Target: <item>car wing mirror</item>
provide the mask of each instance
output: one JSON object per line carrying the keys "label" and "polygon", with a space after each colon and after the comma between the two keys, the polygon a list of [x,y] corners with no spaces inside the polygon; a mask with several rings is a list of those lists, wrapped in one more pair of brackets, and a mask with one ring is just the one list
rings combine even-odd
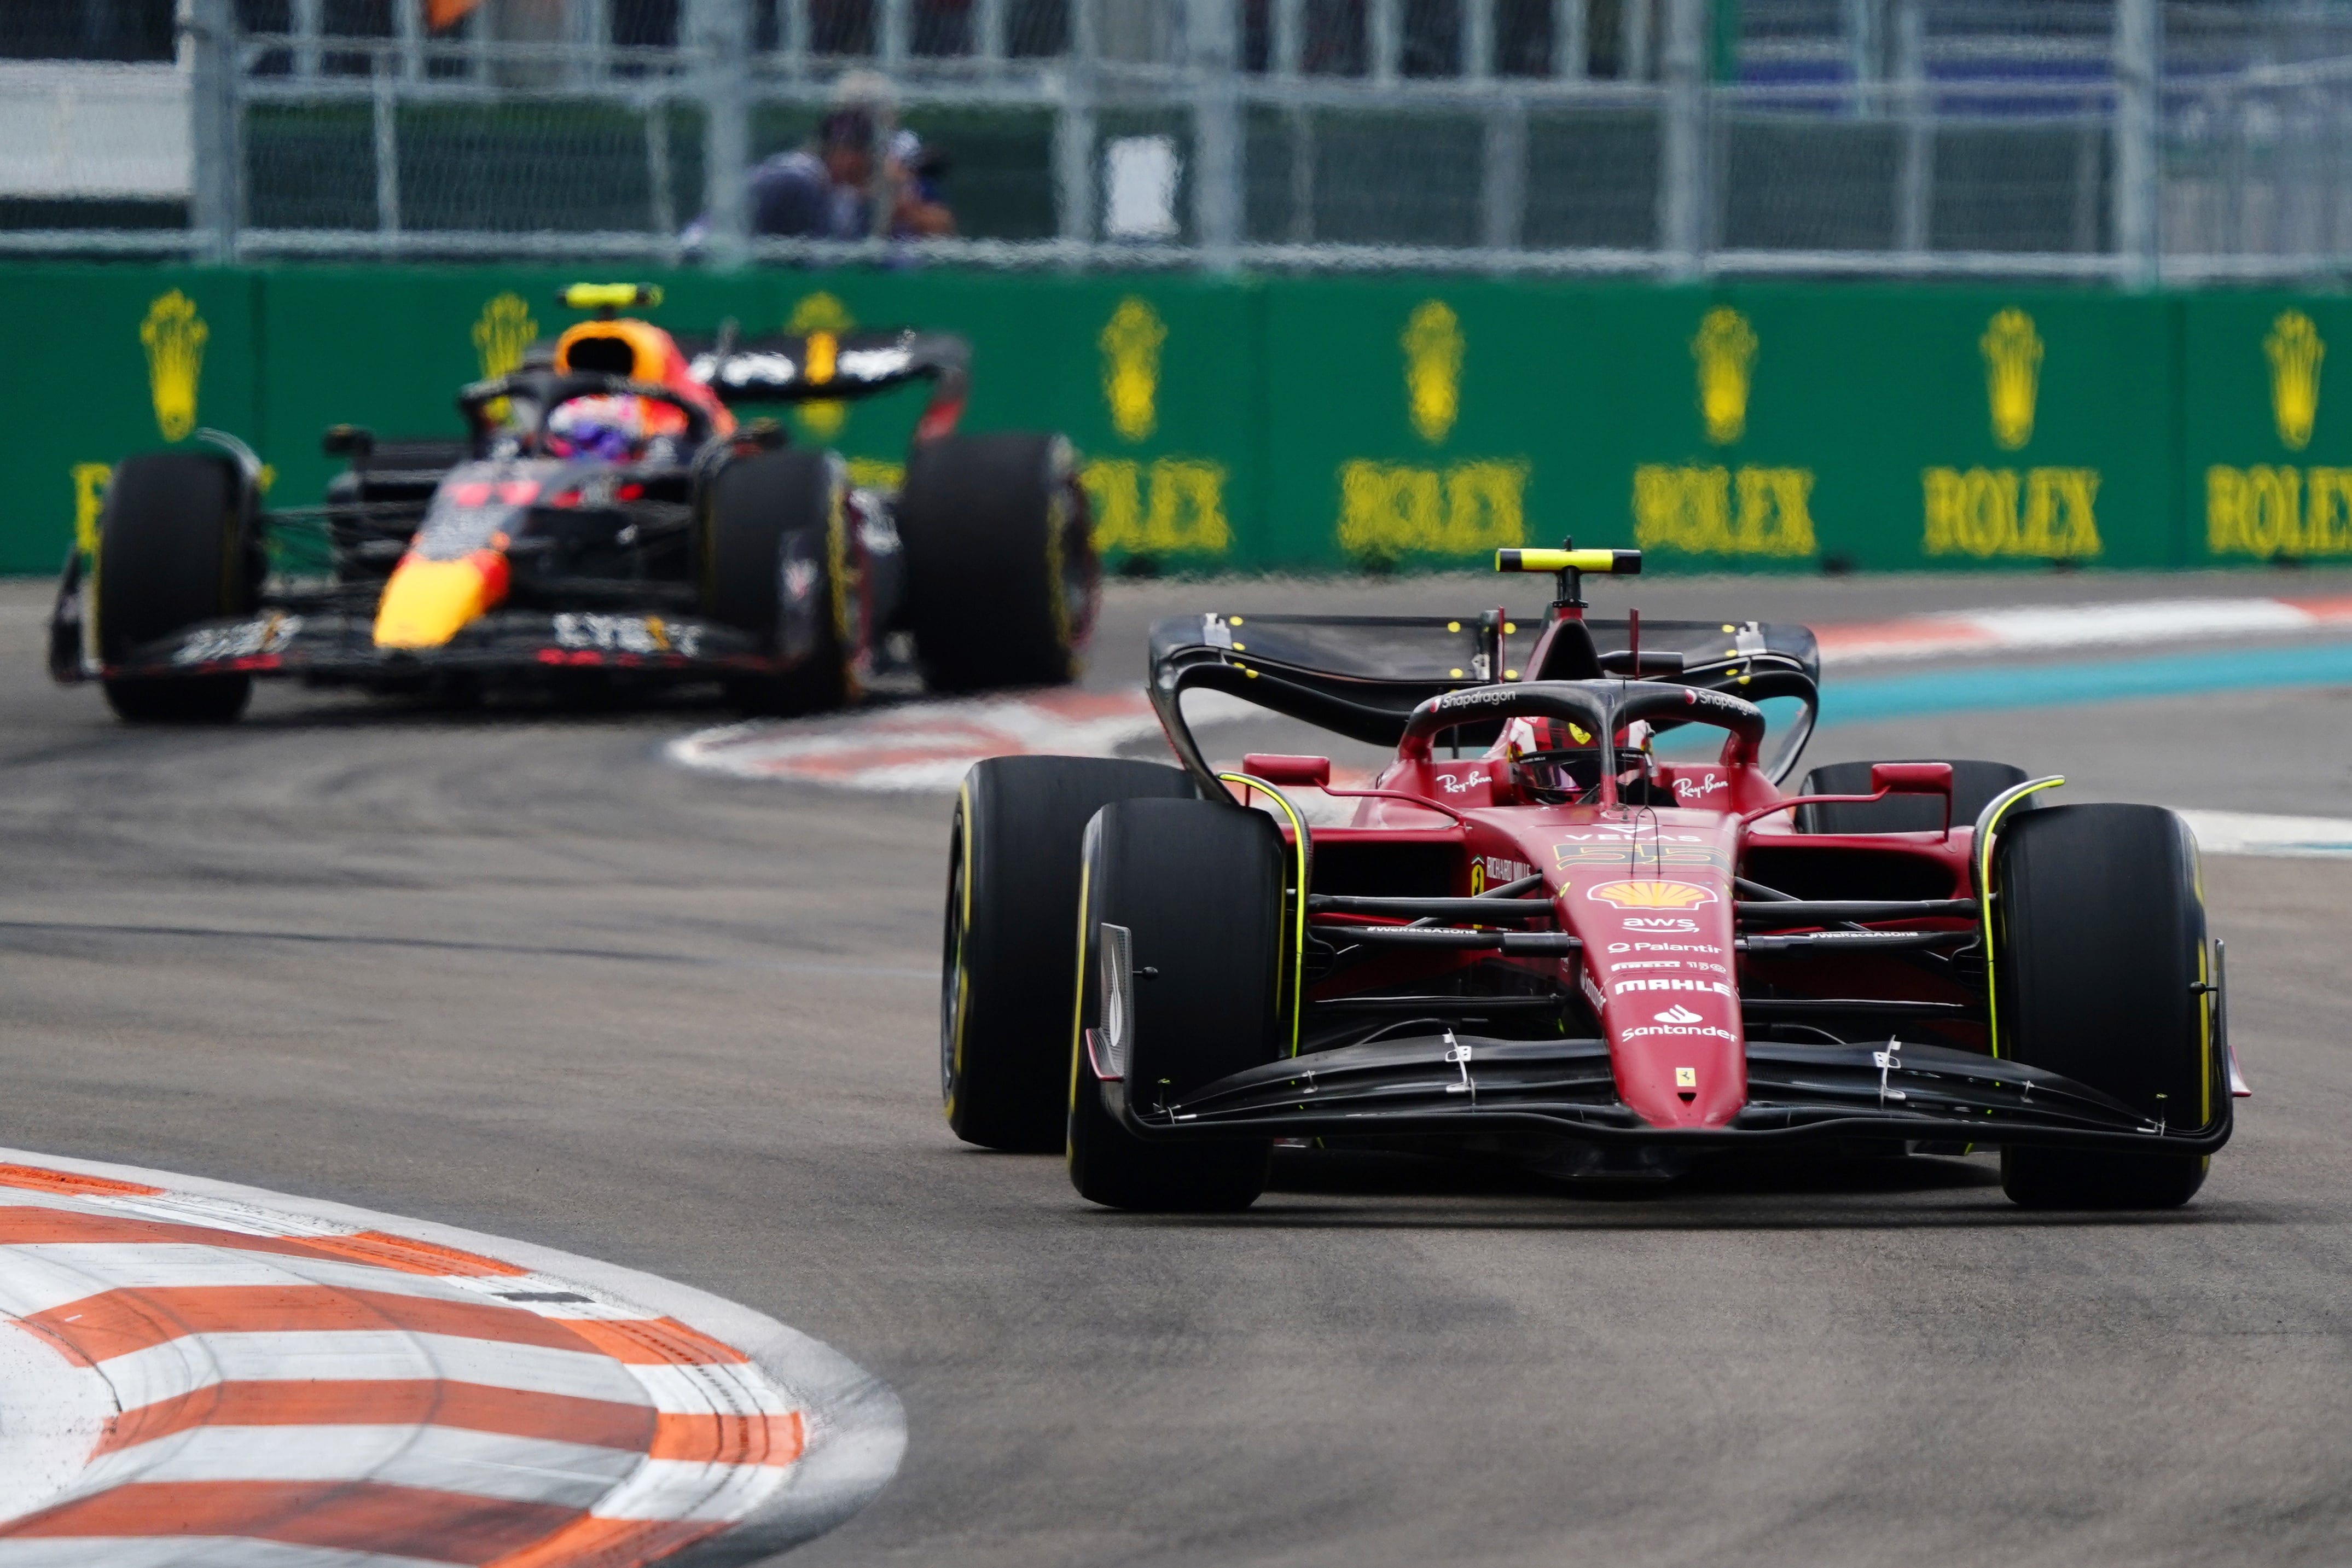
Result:
{"label": "car wing mirror", "polygon": [[1330,783],[1331,764],[1328,757],[1261,753],[1249,753],[1243,759],[1243,772],[1271,784],[1325,787]]}

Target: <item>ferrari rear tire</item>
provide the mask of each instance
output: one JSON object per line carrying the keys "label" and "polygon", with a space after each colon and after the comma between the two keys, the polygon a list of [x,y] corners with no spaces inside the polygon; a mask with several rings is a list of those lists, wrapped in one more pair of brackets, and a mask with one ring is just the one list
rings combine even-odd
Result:
{"label": "ferrari rear tire", "polygon": [[1095,758],[1015,756],[984,760],[970,769],[961,786],[951,827],[944,933],[940,1026],[941,1084],[947,1120],[960,1139],[1007,1152],[1053,1152],[1063,1149],[1066,1135],[1072,933],[1076,928],[1083,837],[1089,820],[1109,802],[1142,798],[1190,798],[1196,791],[1182,771],[1155,763]]}
{"label": "ferrari rear tire", "polygon": [[1091,631],[1100,586],[1085,493],[1076,482],[1076,457],[1066,438],[1050,435],[1001,434],[919,441],[912,450],[896,514],[908,570],[906,616],[927,682],[934,689],[950,692],[1067,683],[1077,675],[1080,651]]}
{"label": "ferrari rear tire", "polygon": [[[2170,811],[2146,805],[2093,803],[2044,808],[2009,821],[1994,847],[1996,1024],[2000,1054],[2059,1073],[2118,1099],[2146,1117],[2178,1131],[2206,1124],[2213,1115],[2210,1014],[2201,987],[2210,979],[2196,848],[2185,825]],[[2018,1145],[2002,1150],[2003,1186],[2012,1200],[2030,1207],[2160,1209],[2181,1205],[2200,1189],[2209,1163],[2203,1156],[2081,1151]]]}
{"label": "ferrari rear tire", "polygon": [[764,452],[724,465],[711,479],[703,496],[699,558],[702,610],[710,619],[749,634],[764,652],[793,661],[781,672],[741,673],[724,681],[729,703],[750,715],[785,716],[838,708],[852,695],[845,595],[849,592],[844,503],[845,483],[838,459],[822,450],[788,449]]}
{"label": "ferrari rear tire", "polygon": [[1105,806],[1087,831],[1068,1126],[1068,1165],[1076,1190],[1094,1203],[1131,1211],[1223,1212],[1245,1208],[1261,1194],[1268,1175],[1271,1139],[1159,1141],[1139,1138],[1115,1117],[1087,1047],[1085,1034],[1103,1022],[1100,947],[1104,924],[1126,928],[1135,968],[1134,1010],[1123,1090],[1142,1106],[1165,1103],[1228,1075],[1274,1060],[1288,1043],[1279,1013],[1286,848],[1268,816],[1215,801],[1132,800]]}
{"label": "ferrari rear tire", "polygon": [[[245,614],[253,609],[265,567],[253,531],[245,479],[230,458],[212,451],[146,453],[125,459],[110,479],[100,521],[92,595],[100,661],[111,668],[136,648],[204,622]],[[249,700],[253,678],[243,673],[178,678],[109,677],[102,681],[109,705],[123,720],[144,722],[218,723],[236,721]]]}

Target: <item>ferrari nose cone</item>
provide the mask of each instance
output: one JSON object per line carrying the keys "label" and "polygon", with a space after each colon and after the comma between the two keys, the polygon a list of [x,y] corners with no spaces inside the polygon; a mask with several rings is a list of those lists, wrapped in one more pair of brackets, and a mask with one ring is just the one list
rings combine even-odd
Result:
{"label": "ferrari nose cone", "polygon": [[453,561],[429,560],[411,552],[396,565],[380,601],[373,629],[373,641],[376,647],[414,649],[443,647],[467,624],[503,600],[509,585],[509,567],[503,552],[482,549]]}

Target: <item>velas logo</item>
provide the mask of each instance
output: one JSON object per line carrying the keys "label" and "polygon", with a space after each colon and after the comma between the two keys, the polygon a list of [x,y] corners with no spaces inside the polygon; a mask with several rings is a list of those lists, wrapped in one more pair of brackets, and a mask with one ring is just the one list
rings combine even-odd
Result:
{"label": "velas logo", "polygon": [[1657,1023],[1685,1026],[1704,1022],[1703,1016],[1678,1004],[1653,1016]]}
{"label": "velas logo", "polygon": [[1598,884],[1584,890],[1586,899],[1607,903],[1621,910],[1685,910],[1717,901],[1717,895],[1706,888],[1685,882],[1665,880],[1622,880]]}

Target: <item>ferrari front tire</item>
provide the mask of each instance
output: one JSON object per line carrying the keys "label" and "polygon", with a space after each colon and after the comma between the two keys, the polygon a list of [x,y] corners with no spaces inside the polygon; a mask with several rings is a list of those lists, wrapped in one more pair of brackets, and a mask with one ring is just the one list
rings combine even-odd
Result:
{"label": "ferrari front tire", "polygon": [[[204,622],[247,613],[254,605],[263,567],[250,533],[243,477],[226,456],[204,450],[142,454],[124,460],[110,482],[100,521],[92,595],[100,662],[111,668],[135,649]],[[106,677],[102,683],[110,707],[126,721],[220,724],[236,720],[247,704],[253,680],[248,674],[222,674],[190,677]]]}
{"label": "ferrari front tire", "polygon": [[[1131,800],[1106,806],[1087,829],[1079,939],[1077,1015],[1072,1035],[1067,1154],[1072,1182],[1082,1197],[1116,1209],[1223,1213],[1249,1207],[1266,1185],[1272,1145],[1269,1138],[1144,1140],[1121,1124],[1105,1097],[1121,1090],[1144,1107],[1169,1102],[1226,1076],[1275,1060],[1290,1043],[1280,1008],[1286,846],[1266,815],[1215,801]],[[1127,930],[1135,979],[1125,1079],[1116,1089],[1102,1081],[1087,1045],[1087,1032],[1104,1023],[1100,955],[1105,924]]]}
{"label": "ferrari front tire", "polygon": [[[2092,804],[2048,807],[2010,820],[1994,846],[1996,1044],[2001,1055],[2053,1071],[2120,1100],[2153,1122],[2185,1131],[2212,1120],[2214,1041],[2205,996],[2207,934],[2195,846],[2184,823],[2170,811],[2145,805]],[[2189,1202],[2204,1181],[2208,1161],[2202,1156],[2017,1146],[2002,1150],[2002,1184],[2014,1202],[2036,1208],[2171,1208]]]}
{"label": "ferrari front tire", "polygon": [[1076,457],[1066,438],[1050,435],[999,434],[919,441],[912,450],[895,516],[907,554],[907,616],[926,681],[933,689],[950,692],[1065,684],[1076,678],[1096,612],[1100,583],[1085,494],[1076,481]]}
{"label": "ferrari front tire", "polygon": [[1077,923],[1082,841],[1089,820],[1110,802],[1141,798],[1188,798],[1196,793],[1187,774],[1165,764],[1115,759],[1013,755],[985,760],[970,769],[961,788],[951,827],[944,931],[940,1025],[941,1083],[947,1119],[958,1137],[986,1148],[1049,1153],[1064,1147],[1072,934]]}

